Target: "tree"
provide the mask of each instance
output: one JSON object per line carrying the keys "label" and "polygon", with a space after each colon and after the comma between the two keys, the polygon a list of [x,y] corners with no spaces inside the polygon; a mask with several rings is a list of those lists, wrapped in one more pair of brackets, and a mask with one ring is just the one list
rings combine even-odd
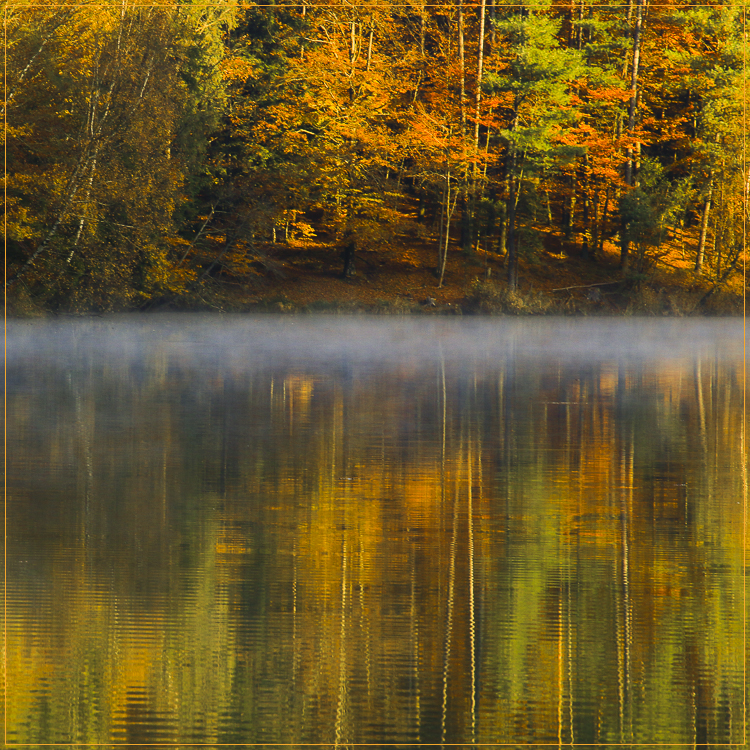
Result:
{"label": "tree", "polygon": [[524,247],[532,248],[534,239],[533,227],[538,215],[538,186],[544,174],[563,166],[575,151],[561,140],[561,133],[576,122],[577,117],[572,104],[571,83],[582,74],[581,55],[577,50],[561,49],[558,40],[560,22],[547,14],[547,6],[535,4],[508,7],[493,23],[505,43],[492,70],[485,75],[487,90],[494,94],[505,94],[503,115],[507,126],[500,131],[505,144],[505,187],[509,288],[514,291],[518,284],[518,255]]}
{"label": "tree", "polygon": [[310,212],[318,213],[320,230],[345,252],[345,276],[352,272],[355,249],[383,241],[398,218],[386,201],[390,177],[398,173],[399,118],[395,101],[404,89],[379,51],[381,13],[361,7],[309,9],[302,14],[295,8],[248,9],[236,30],[225,66],[231,104],[221,138],[217,141],[214,158],[226,166],[226,181],[245,186],[234,211],[242,204],[251,209],[253,230],[271,239],[278,225]]}
{"label": "tree", "polygon": [[[42,305],[105,309],[133,304],[182,287],[192,278],[192,270],[174,263],[176,238],[174,219],[187,173],[196,171],[201,140],[213,124],[211,115],[196,115],[210,101],[222,102],[219,94],[199,81],[200,57],[221,54],[220,44],[206,45],[206,14],[189,8],[114,5],[98,7],[94,15],[86,6],[49,16],[35,8],[14,17],[9,29],[12,52],[8,75],[15,94],[8,109],[9,273],[8,286],[22,284]],[[190,128],[190,148],[183,132]],[[42,33],[45,44],[34,44]]]}
{"label": "tree", "polygon": [[[739,35],[741,11],[737,8],[716,7],[712,8],[684,8],[674,12],[668,21],[680,32],[679,41],[667,54],[675,75],[669,82],[669,93],[681,107],[684,113],[681,120],[688,143],[686,161],[700,200],[700,233],[696,251],[694,268],[697,273],[703,272],[711,213],[716,187],[731,182],[735,183],[730,192],[739,197],[742,192],[742,173],[740,151],[743,135],[738,127],[742,120],[741,79],[743,59]],[[741,211],[734,211],[726,204],[726,209],[735,214],[734,223],[740,221]]]}

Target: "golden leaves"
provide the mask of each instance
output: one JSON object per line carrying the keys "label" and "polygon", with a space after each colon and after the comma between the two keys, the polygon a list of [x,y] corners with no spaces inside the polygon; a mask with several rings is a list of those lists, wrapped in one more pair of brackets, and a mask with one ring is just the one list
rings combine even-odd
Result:
{"label": "golden leaves", "polygon": [[222,77],[227,83],[245,82],[254,78],[256,67],[253,63],[245,58],[235,56],[225,58],[221,61],[220,66]]}

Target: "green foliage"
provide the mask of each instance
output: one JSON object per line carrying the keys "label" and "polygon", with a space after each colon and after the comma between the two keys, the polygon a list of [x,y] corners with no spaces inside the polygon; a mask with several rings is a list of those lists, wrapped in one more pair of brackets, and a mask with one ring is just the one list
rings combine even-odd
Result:
{"label": "green foliage", "polygon": [[190,273],[169,250],[176,228],[173,218],[189,186],[201,172],[202,156],[210,132],[216,127],[222,100],[217,64],[223,53],[218,9],[135,7],[125,9],[103,5],[92,18],[88,8],[73,9],[52,19],[32,10],[15,18],[10,31],[15,53],[8,68],[18,91],[9,108],[11,162],[8,171],[8,187],[14,201],[8,224],[14,241],[10,277],[20,274],[26,287],[46,306],[80,309],[118,309],[162,293],[164,289],[182,288]]}

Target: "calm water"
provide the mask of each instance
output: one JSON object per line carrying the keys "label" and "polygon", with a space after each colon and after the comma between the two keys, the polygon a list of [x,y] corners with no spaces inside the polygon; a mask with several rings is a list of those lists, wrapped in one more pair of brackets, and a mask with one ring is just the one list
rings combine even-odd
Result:
{"label": "calm water", "polygon": [[735,320],[508,320],[164,316],[12,322],[8,330],[7,726],[10,743],[740,743],[743,736],[743,557],[742,322]]}

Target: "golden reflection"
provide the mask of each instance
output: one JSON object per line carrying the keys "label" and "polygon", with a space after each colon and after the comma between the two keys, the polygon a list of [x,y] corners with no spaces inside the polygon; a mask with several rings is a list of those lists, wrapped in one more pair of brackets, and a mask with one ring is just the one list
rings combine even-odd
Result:
{"label": "golden reflection", "polygon": [[[468,377],[415,364],[397,374],[297,372],[220,373],[199,382],[161,359],[143,382],[123,380],[115,371],[80,383],[43,441],[33,431],[35,402],[22,395],[8,412],[24,452],[15,471],[49,463],[58,471],[18,486],[13,497],[8,673],[8,724],[13,742],[246,742],[551,742],[737,741],[742,725],[725,714],[741,705],[742,456],[739,366],[699,360],[639,368],[616,362],[582,368],[480,367]],[[44,495],[50,524],[39,526],[29,506]]]}

